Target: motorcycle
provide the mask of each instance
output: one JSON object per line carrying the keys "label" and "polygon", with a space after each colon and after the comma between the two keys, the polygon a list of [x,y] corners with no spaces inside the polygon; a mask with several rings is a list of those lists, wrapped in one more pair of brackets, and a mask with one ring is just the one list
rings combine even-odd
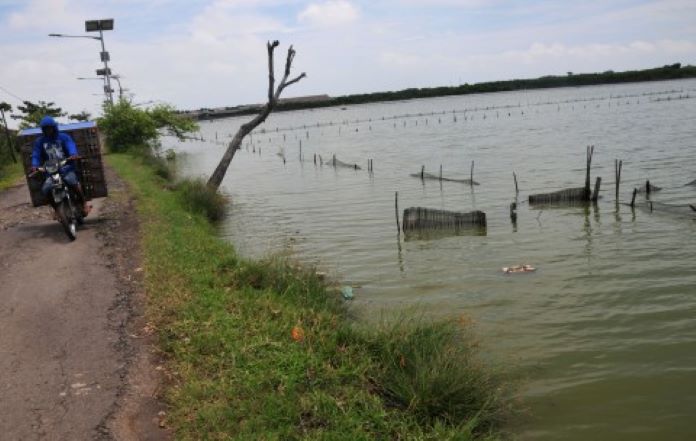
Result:
{"label": "motorcycle", "polygon": [[38,167],[35,172],[30,173],[28,177],[32,177],[38,173],[43,173],[51,178],[52,186],[51,192],[49,196],[53,199],[57,219],[61,224],[66,234],[72,242],[77,238],[77,226],[84,224],[84,217],[81,209],[76,203],[77,198],[75,194],[65,182],[60,172],[61,168],[68,164],[70,158],[58,161],[48,162],[42,167]]}

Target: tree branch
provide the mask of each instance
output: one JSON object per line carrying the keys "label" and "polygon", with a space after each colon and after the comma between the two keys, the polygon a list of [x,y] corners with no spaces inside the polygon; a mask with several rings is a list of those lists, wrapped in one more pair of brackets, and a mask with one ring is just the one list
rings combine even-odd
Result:
{"label": "tree branch", "polygon": [[283,77],[274,92],[275,79],[274,76],[274,49],[280,44],[276,39],[272,42],[267,42],[268,64],[269,71],[268,76],[269,80],[268,97],[268,101],[258,114],[250,121],[241,125],[233,138],[228,145],[228,147],[215,170],[208,181],[208,186],[214,189],[218,189],[237,150],[241,148],[242,141],[245,136],[252,132],[254,128],[263,123],[276,105],[283,90],[287,87],[297,82],[306,77],[304,72],[298,76],[288,81],[293,61],[296,53],[291,45],[288,49]]}
{"label": "tree branch", "polygon": [[283,84],[283,88],[284,88],[293,84],[299,81],[307,76],[304,72],[297,77],[291,80],[286,82]]}
{"label": "tree branch", "polygon": [[274,81],[275,83],[274,74],[274,55],[273,57],[274,50],[279,44],[278,40],[274,40],[273,42],[267,42],[268,59],[269,73],[269,81],[268,98],[269,102],[273,100],[274,96],[273,91],[274,93]]}

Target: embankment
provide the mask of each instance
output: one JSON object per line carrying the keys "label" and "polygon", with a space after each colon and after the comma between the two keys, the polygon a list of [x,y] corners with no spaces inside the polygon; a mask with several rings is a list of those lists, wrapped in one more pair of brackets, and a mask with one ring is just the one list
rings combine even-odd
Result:
{"label": "embankment", "polygon": [[344,301],[310,268],[304,268],[286,260],[250,261],[237,256],[232,246],[219,238],[216,229],[205,218],[187,211],[180,192],[132,155],[108,155],[108,161],[131,186],[141,220],[144,286],[147,294],[147,313],[165,359],[167,412],[167,422],[182,439],[498,439],[511,412],[511,389],[497,370],[483,364],[477,356],[477,346],[466,325],[456,321],[438,323],[401,317],[380,329],[364,329],[349,318]]}

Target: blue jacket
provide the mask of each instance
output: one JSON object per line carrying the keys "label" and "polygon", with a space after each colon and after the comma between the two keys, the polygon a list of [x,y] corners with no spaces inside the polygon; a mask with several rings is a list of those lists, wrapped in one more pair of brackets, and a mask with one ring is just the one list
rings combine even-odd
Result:
{"label": "blue jacket", "polygon": [[[75,144],[71,137],[67,134],[59,132],[57,124],[53,118],[49,116],[45,116],[40,123],[41,128],[49,126],[55,127],[56,136],[50,137],[43,135],[39,136],[34,142],[32,154],[32,167],[38,167],[42,165],[51,157],[58,159],[65,159],[69,157],[79,155]],[[71,163],[61,169],[63,173],[70,171],[74,171],[74,167]]]}

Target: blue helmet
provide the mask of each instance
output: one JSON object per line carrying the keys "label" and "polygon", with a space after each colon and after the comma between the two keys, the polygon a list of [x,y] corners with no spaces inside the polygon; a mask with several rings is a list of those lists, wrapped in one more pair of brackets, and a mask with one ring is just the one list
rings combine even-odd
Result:
{"label": "blue helmet", "polygon": [[51,116],[47,115],[42,118],[40,122],[40,126],[41,128],[48,127],[56,127],[57,129],[57,123]]}
{"label": "blue helmet", "polygon": [[40,122],[40,127],[44,136],[48,137],[50,139],[55,139],[58,135],[58,126],[56,122],[52,117],[47,115],[42,118]]}

